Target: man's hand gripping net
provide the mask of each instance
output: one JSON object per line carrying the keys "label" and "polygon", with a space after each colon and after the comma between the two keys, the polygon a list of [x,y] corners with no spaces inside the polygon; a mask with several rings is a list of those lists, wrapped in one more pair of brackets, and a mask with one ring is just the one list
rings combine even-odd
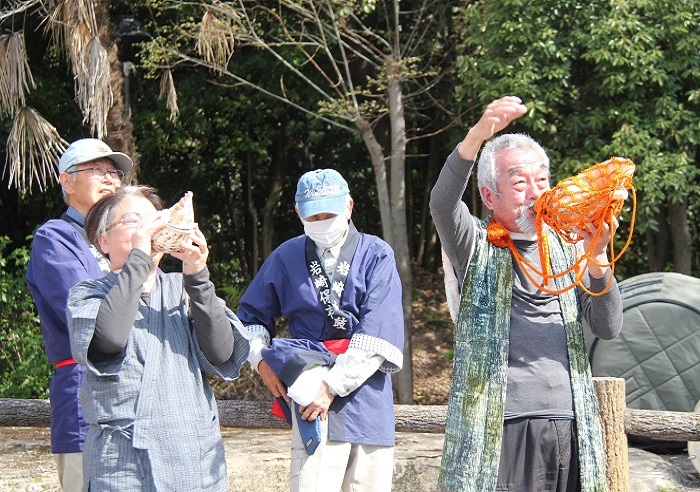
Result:
{"label": "man's hand gripping net", "polygon": [[[613,157],[608,160],[587,169],[575,176],[562,180],[553,188],[542,194],[534,204],[540,261],[542,272],[529,263],[519,254],[509,235],[500,224],[492,221],[488,228],[489,241],[500,247],[508,247],[519,265],[531,282],[544,292],[557,295],[579,285],[591,295],[601,295],[607,291],[612,281],[612,273],[608,285],[602,292],[594,293],[584,287],[582,281],[586,268],[590,260],[602,267],[610,266],[614,274],[614,266],[631,242],[636,210],[636,196],[632,181],[635,166],[631,160],[617,157]],[[567,242],[574,244],[583,239],[576,233],[575,228],[590,232],[589,225],[594,226],[596,231],[592,241],[586,250],[582,251],[572,266],[563,272],[552,272],[549,263],[549,248],[546,234],[543,233],[544,224],[552,228]],[[627,241],[619,253],[615,254],[612,234],[610,240],[610,263],[603,265],[599,264],[592,256],[599,240],[603,224],[607,222],[612,232],[614,219],[620,214],[627,194],[627,190],[631,190],[633,201],[631,219]],[[565,276],[572,271],[576,272],[575,281],[560,290],[546,287],[551,280]],[[537,281],[534,274],[543,280]]]}

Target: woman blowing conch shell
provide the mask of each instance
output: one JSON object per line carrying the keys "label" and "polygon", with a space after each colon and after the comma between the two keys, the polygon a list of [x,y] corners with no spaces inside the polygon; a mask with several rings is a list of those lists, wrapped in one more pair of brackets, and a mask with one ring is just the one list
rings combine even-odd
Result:
{"label": "woman blowing conch shell", "polygon": [[[84,490],[134,491],[141,490],[226,491],[228,480],[216,404],[206,376],[214,376],[228,381],[236,379],[249,351],[249,344],[239,331],[243,329],[238,319],[216,295],[207,267],[208,249],[206,239],[193,219],[190,193],[170,211],[163,211],[161,201],[152,188],[141,186],[126,186],[97,202],[86,217],[86,230],[89,240],[109,258],[112,271],[101,279],[81,282],[71,289],[67,307],[72,356],[88,370],[81,391],[84,417],[89,426],[83,452]],[[165,252],[152,246],[153,239],[169,232],[168,222],[179,220],[191,226],[188,236],[170,237],[172,244],[160,246],[183,264],[182,273],[165,273],[157,267]]]}

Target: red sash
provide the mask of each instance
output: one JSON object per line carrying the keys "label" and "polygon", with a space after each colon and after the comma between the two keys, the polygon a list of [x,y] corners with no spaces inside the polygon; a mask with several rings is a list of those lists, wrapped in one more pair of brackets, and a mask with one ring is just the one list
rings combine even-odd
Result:
{"label": "red sash", "polygon": [[343,338],[339,339],[329,340],[322,342],[329,352],[338,355],[345,353],[349,347],[350,339]]}
{"label": "red sash", "polygon": [[54,367],[58,368],[70,365],[78,364],[76,360],[72,358],[68,358],[70,359],[66,359],[56,362]]}
{"label": "red sash", "polygon": [[[334,354],[339,355],[346,352],[349,346],[350,339],[346,339],[341,339],[329,340],[322,342],[329,352]],[[287,416],[281,406],[279,399],[275,399],[272,408],[272,414],[282,419],[287,420]]]}

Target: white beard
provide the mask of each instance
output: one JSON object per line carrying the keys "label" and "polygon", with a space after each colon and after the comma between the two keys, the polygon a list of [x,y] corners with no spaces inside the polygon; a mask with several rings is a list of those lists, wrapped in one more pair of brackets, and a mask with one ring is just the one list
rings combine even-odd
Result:
{"label": "white beard", "polygon": [[518,216],[515,221],[516,225],[520,231],[525,234],[532,234],[536,232],[535,222],[531,220],[528,213],[531,209],[532,205],[529,206],[524,206],[520,207],[518,212]]}

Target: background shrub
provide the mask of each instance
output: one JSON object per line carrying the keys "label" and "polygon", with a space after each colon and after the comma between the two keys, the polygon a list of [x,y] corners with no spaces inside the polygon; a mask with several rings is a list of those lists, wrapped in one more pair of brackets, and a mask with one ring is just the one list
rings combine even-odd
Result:
{"label": "background shrub", "polygon": [[0,236],[0,396],[7,398],[47,398],[52,369],[46,358],[39,321],[30,292],[24,278],[29,257],[29,247],[22,247],[12,250],[8,236]]}

